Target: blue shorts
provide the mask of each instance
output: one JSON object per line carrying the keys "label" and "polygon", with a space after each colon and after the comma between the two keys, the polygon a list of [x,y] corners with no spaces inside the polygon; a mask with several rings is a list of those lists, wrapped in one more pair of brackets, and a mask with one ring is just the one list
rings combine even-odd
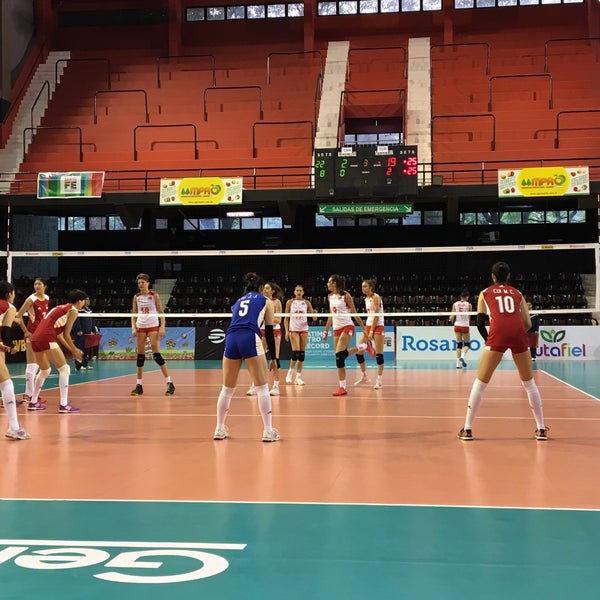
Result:
{"label": "blue shorts", "polygon": [[265,353],[261,337],[251,330],[239,330],[226,335],[224,353],[224,357],[236,360],[250,358],[264,355]]}

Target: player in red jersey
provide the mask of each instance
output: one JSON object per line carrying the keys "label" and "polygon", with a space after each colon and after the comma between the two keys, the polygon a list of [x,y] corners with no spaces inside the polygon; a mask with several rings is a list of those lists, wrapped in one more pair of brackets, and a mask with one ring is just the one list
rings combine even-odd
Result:
{"label": "player in red jersey", "polygon": [[6,363],[5,352],[14,352],[14,347],[12,341],[11,328],[16,314],[16,310],[13,304],[15,295],[15,288],[13,284],[5,281],[0,281],[0,326],[1,330],[0,347],[0,390],[2,397],[2,403],[6,409],[9,422],[9,427],[5,434],[6,437],[15,440],[26,440],[30,438],[29,434],[20,426],[18,421],[14,388]]}
{"label": "player in red jersey", "polygon": [[[35,355],[31,347],[31,337],[39,324],[49,309],[49,297],[46,293],[47,285],[44,279],[37,277],[33,282],[34,292],[28,296],[18,311],[15,318],[23,331],[26,348],[26,360],[25,391],[21,400],[29,403],[33,394],[34,384],[35,377],[39,370],[39,366],[35,363]],[[38,397],[38,402],[44,403],[42,399]],[[23,320],[23,316],[27,316],[26,323]]]}
{"label": "player in red jersey", "polygon": [[75,345],[71,336],[72,327],[79,314],[79,310],[84,306],[87,295],[84,291],[76,289],[69,292],[69,303],[56,306],[49,311],[39,324],[31,339],[31,344],[40,370],[36,377],[33,395],[27,410],[34,411],[43,410],[47,407],[38,401],[39,394],[43,384],[51,372],[51,363],[57,368],[59,376],[60,404],[59,413],[78,413],[80,409],[68,404],[68,388],[70,368],[59,343],[67,349],[76,360],[81,360],[81,352]]}
{"label": "player in red jersey", "polygon": [[[480,293],[477,306],[477,327],[482,336],[487,341],[478,366],[477,376],[471,390],[464,427],[460,430],[458,438],[467,441],[472,439],[472,424],[482,401],[484,392],[505,351],[510,349],[522,383],[527,395],[537,426],[535,433],[536,439],[542,441],[547,439],[547,428],[544,421],[541,396],[533,377],[533,371],[527,333],[531,326],[531,321],[526,302],[521,292],[508,284],[510,273],[508,263],[498,262],[492,266],[491,275],[493,284]],[[487,314],[490,319],[490,329],[488,334],[485,324]]]}

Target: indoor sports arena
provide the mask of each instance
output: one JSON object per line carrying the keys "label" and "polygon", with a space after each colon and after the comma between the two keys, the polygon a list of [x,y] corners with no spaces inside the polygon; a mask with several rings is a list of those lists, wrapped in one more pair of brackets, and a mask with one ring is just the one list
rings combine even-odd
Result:
{"label": "indoor sports arena", "polygon": [[3,2],[0,11],[0,334],[1,449],[0,490],[0,576],[3,598],[151,600],[200,598],[314,600],[413,599],[426,600],[593,597],[599,585],[600,494],[595,476],[600,458],[600,4],[595,0],[343,0],[257,4],[247,0],[218,4],[208,0],[29,0]]}

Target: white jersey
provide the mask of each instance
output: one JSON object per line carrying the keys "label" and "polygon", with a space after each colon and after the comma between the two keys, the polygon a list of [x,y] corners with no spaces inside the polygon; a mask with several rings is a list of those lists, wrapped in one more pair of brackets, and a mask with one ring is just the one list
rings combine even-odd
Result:
{"label": "white jersey", "polygon": [[308,332],[308,317],[307,319],[308,307],[306,301],[294,299],[291,304],[290,309],[289,332]]}
{"label": "white jersey", "polygon": [[[375,327],[380,326],[384,326],[383,305],[382,298],[377,294],[375,293],[371,296],[365,296],[365,304],[368,315],[366,322],[366,326],[372,327],[375,323]],[[375,313],[375,304],[374,299],[375,297],[379,298],[379,308],[378,313]]]}
{"label": "white jersey", "polygon": [[136,319],[136,328],[150,328],[159,326],[159,318],[155,294],[152,290],[146,294],[138,293],[135,297],[137,304],[137,312],[142,314]]}
{"label": "white jersey", "polygon": [[330,311],[332,314],[332,320],[333,330],[335,331],[347,326],[353,326],[352,317],[349,316],[350,310],[346,302],[345,296],[342,294],[337,294],[332,292],[328,296]]}
{"label": "white jersey", "polygon": [[470,315],[469,317],[470,306],[469,302],[460,300],[453,304],[452,311],[455,317],[454,326],[465,327],[470,327]]}

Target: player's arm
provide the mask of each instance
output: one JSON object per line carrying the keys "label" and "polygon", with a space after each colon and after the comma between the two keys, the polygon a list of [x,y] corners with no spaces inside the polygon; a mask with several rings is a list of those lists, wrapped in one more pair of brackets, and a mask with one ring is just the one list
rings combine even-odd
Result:
{"label": "player's arm", "polygon": [[264,338],[269,352],[270,362],[270,368],[275,370],[276,364],[276,357],[277,359],[275,340],[273,328],[274,322],[274,310],[273,303],[267,300],[265,307],[264,323],[265,325],[265,334]]}
{"label": "player's arm", "polygon": [[[274,311],[274,313],[281,313],[282,311],[282,306],[281,301],[278,299],[272,302]],[[281,317],[277,316],[274,315],[274,324],[280,324],[281,322]]]}
{"label": "player's arm", "polygon": [[137,317],[135,314],[136,313],[138,312],[138,308],[137,301],[136,297],[134,295],[132,306],[132,313],[135,313],[131,318],[131,323],[132,335],[136,335],[137,333],[136,322]]}
{"label": "player's arm", "polygon": [[522,297],[520,307],[521,318],[523,322],[526,331],[530,330],[532,326],[531,317],[524,297]]}
{"label": "player's arm", "polygon": [[159,319],[160,327],[163,331],[164,330],[166,325],[166,319],[164,315],[164,311],[163,307],[162,302],[159,295],[155,292],[154,291],[155,301],[156,307],[159,314]]}
{"label": "player's arm", "polygon": [[[345,300],[348,307],[351,313],[357,313],[352,296],[347,292],[345,292]],[[364,330],[365,328],[365,324],[360,316],[355,316],[354,319],[360,327]]]}
{"label": "player's arm", "polygon": [[16,311],[15,320],[19,325],[21,329],[25,335],[30,335],[30,333],[27,329],[24,322],[22,317],[27,313],[32,305],[32,302],[30,298],[27,298],[23,304],[17,312]]}
{"label": "player's arm", "polygon": [[317,312],[312,305],[310,301],[306,300],[305,301],[307,308],[307,312],[316,315],[312,317],[313,322],[317,321],[318,317],[316,316]]}
{"label": "player's arm", "polygon": [[289,337],[290,319],[290,314],[292,302],[292,299],[289,299],[286,303],[285,311],[286,315],[284,319],[284,323],[285,335],[286,341]]}
{"label": "player's arm", "polygon": [[58,335],[57,337],[61,344],[67,348],[72,355],[81,358],[82,352],[75,346],[71,336],[71,332],[75,321],[79,315],[77,308],[73,308],[69,311],[63,332]]}
{"label": "player's arm", "polygon": [[477,328],[480,334],[484,340],[487,340],[488,332],[486,327],[487,313],[487,306],[484,299],[483,292],[481,292],[478,298],[477,311]]}
{"label": "player's arm", "polygon": [[4,314],[1,330],[1,338],[0,351],[12,353],[15,351],[13,344],[12,331],[12,325],[15,319],[16,313],[16,309],[11,305]]}

